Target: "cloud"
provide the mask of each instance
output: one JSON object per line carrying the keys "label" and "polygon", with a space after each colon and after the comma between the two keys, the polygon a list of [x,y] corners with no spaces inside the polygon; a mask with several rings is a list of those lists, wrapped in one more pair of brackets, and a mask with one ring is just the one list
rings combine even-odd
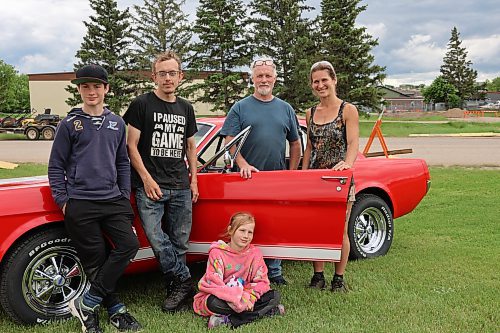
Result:
{"label": "cloud", "polygon": [[437,46],[430,35],[424,35],[418,34],[416,35],[412,35],[409,40],[407,40],[403,47],[391,51],[390,54],[393,59],[391,66],[394,73],[405,69],[414,72],[427,72],[439,70],[444,55],[446,50],[445,48]]}
{"label": "cloud", "polygon": [[44,1],[32,0],[17,1],[15,5],[8,5],[2,6],[2,12],[0,16],[0,45],[2,45],[2,57],[6,62],[15,64],[17,69],[22,73],[56,72],[66,70],[72,70],[72,60],[82,40],[85,30],[81,17],[88,17],[91,11],[88,2],[84,0],[71,1],[71,6],[64,0],[48,0]]}
{"label": "cloud", "polygon": [[462,46],[464,46],[468,52],[468,57],[473,63],[473,67],[479,66],[486,70],[492,70],[496,69],[498,71],[499,67],[498,62],[498,58],[500,54],[500,35],[490,35],[490,36],[465,39],[462,42]]}
{"label": "cloud", "polygon": [[398,74],[391,75],[386,78],[383,83],[394,86],[398,86],[402,84],[408,84],[408,83],[416,85],[424,84],[425,85],[430,85],[435,78],[440,75],[440,71],[431,71],[427,72],[413,72]]}
{"label": "cloud", "polygon": [[371,35],[372,37],[380,39],[379,40],[379,41],[385,37],[387,32],[387,26],[382,22],[378,22],[380,23],[368,24],[361,24],[366,27],[367,31],[367,33]]}
{"label": "cloud", "polygon": [[[408,1],[362,0],[360,5],[367,5],[367,9],[358,15],[357,24],[366,27],[368,33],[379,40],[379,45],[373,49],[376,64],[387,67],[388,79],[403,83],[430,82],[439,74],[439,70],[453,26],[457,27],[474,67],[478,72],[478,80],[490,79],[499,76],[500,66],[497,59],[500,52],[500,26],[497,21],[500,14],[499,0],[483,0],[479,2],[470,0],[430,0]],[[83,21],[87,21],[92,13],[89,0],[3,0],[0,12],[0,58],[23,73],[59,72],[72,70],[76,52],[79,48],[86,31]],[[182,9],[194,20],[198,0],[187,0]],[[142,4],[142,0],[116,0],[120,9]],[[316,7],[313,16],[320,11],[320,0],[311,0],[305,3]],[[243,0],[247,5],[251,0]]]}

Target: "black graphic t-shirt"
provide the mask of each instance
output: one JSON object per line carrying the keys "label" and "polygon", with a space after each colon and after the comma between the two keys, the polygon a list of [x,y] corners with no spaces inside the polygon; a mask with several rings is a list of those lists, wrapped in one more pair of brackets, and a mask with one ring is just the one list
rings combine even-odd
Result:
{"label": "black graphic t-shirt", "polygon": [[[194,109],[188,101],[179,97],[173,103],[164,101],[157,97],[153,91],[142,95],[133,100],[123,118],[126,123],[140,130],[141,134],[138,145],[138,149],[147,170],[160,187],[168,189],[189,189],[189,177],[187,165],[185,160],[187,139],[195,134],[197,130]],[[143,183],[136,171],[132,168],[132,188],[142,187]]]}

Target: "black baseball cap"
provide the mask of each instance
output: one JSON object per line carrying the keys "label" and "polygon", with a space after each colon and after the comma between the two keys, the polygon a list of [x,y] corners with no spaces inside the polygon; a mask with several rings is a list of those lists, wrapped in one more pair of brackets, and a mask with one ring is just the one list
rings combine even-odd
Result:
{"label": "black baseball cap", "polygon": [[108,84],[108,74],[106,70],[102,66],[94,64],[91,64],[83,66],[76,71],[76,78],[70,81],[74,84],[80,84],[88,82],[95,82],[99,83]]}

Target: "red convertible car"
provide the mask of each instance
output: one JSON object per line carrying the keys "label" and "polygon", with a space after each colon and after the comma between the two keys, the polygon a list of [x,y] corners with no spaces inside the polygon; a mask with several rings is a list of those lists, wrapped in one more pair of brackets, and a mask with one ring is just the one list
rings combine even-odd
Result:
{"label": "red convertible car", "polygon": [[[352,170],[339,171],[317,170],[274,171],[254,173],[252,179],[242,179],[234,169],[234,159],[251,128],[247,128],[226,145],[219,134],[224,118],[198,119],[197,139],[199,168],[198,182],[200,197],[193,210],[193,222],[188,261],[204,260],[211,242],[219,238],[231,215],[237,211],[248,211],[254,214],[258,224],[253,242],[259,245],[266,257],[277,257],[285,259],[339,261],[342,241],[347,197],[351,176],[356,180],[356,200],[348,226],[352,258],[368,258],[383,255],[389,250],[393,237],[393,219],[411,212],[427,193],[430,185],[430,175],[425,161],[418,159],[404,159],[366,158],[360,154]],[[6,313],[16,322],[29,324],[64,318],[70,314],[67,305],[70,299],[79,295],[88,287],[88,282],[70,239],[65,235],[62,213],[52,199],[46,176],[5,180],[0,182],[0,302]],[[126,270],[130,273],[157,269],[157,263],[137,216],[133,223],[142,247]],[[236,149],[232,155],[229,149],[234,145]],[[304,131],[301,139],[305,143]]]}

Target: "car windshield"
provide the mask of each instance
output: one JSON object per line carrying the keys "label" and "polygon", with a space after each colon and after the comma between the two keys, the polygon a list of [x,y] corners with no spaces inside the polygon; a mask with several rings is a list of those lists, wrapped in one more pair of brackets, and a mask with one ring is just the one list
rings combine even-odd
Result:
{"label": "car windshield", "polygon": [[197,125],[198,131],[195,133],[194,138],[195,136],[196,145],[198,146],[200,143],[206,136],[215,126],[216,125],[206,123],[202,123],[198,122]]}

